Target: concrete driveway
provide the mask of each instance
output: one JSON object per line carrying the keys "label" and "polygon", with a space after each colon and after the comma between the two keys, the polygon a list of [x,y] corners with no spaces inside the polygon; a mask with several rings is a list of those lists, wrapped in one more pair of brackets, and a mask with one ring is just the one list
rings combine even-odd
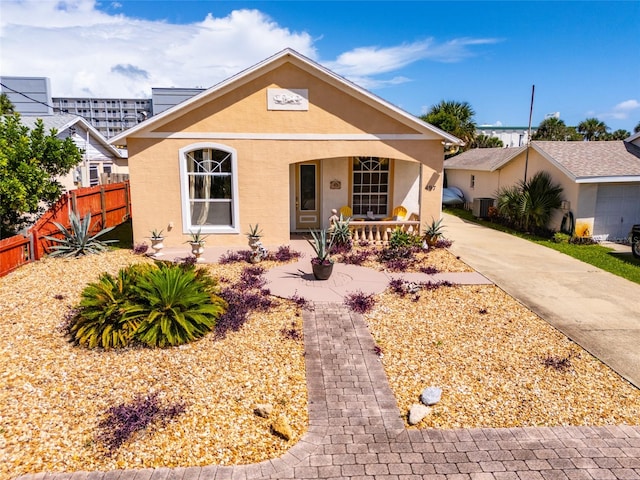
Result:
{"label": "concrete driveway", "polygon": [[640,285],[624,279],[550,249],[510,235],[467,222],[448,214],[444,214],[445,236],[454,242],[450,250],[465,262],[529,308],[640,389]]}

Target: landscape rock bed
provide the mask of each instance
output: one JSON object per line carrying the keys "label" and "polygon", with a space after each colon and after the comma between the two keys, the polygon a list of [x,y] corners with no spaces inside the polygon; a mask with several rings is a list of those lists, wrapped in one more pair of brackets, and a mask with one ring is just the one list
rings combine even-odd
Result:
{"label": "landscape rock bed", "polygon": [[[294,325],[302,332],[301,315],[291,302],[280,299],[268,314],[254,313],[240,331],[227,333],[225,339],[215,339],[213,333],[194,343],[167,349],[130,348],[110,351],[90,350],[68,343],[57,328],[69,307],[77,303],[82,289],[106,270],[114,274],[128,263],[151,260],[120,250],[101,255],[69,260],[48,259],[25,266],[0,280],[0,386],[0,478],[11,478],[24,473],[133,468],[246,464],[280,456],[304,434],[308,424],[306,383],[302,341],[285,337],[279,332]],[[154,425],[135,435],[113,454],[96,441],[97,427],[108,408],[154,392],[163,405],[185,403],[186,411],[165,425]],[[272,434],[270,428],[273,419],[260,418],[254,412],[255,404],[273,404],[273,418],[285,413],[295,436],[288,442]],[[215,276],[224,276],[226,282],[235,282],[246,263],[207,266]]]}

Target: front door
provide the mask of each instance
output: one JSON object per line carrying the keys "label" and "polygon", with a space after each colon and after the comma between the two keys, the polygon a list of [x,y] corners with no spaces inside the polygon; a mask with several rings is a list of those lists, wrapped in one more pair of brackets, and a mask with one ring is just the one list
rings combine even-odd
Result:
{"label": "front door", "polygon": [[321,191],[320,188],[320,161],[313,161],[296,164],[296,193],[295,206],[296,230],[319,229],[321,225],[320,212]]}

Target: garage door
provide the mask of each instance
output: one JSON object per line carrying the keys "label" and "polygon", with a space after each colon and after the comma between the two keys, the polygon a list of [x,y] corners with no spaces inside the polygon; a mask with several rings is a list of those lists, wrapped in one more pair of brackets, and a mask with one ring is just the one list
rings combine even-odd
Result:
{"label": "garage door", "polygon": [[630,230],[632,225],[640,223],[640,183],[629,184],[599,185],[598,190],[594,223],[594,229],[593,236],[599,239],[617,240],[626,238]]}

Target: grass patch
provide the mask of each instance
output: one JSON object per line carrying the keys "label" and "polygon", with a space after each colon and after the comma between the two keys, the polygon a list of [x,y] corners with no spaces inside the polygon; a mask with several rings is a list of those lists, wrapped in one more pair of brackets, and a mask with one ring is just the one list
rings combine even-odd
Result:
{"label": "grass patch", "polygon": [[475,218],[471,212],[463,209],[453,208],[446,208],[445,212],[471,222],[516,236],[555,250],[633,282],[640,284],[640,260],[634,258],[631,253],[619,253],[610,248],[600,245],[580,245],[564,243],[557,243],[552,240],[516,231],[503,225],[498,224]]}
{"label": "grass patch", "polygon": [[118,242],[110,245],[110,247],[122,249],[133,249],[133,241],[132,224],[131,220],[128,220],[115,227],[114,229],[100,237],[100,240],[109,240],[113,239],[118,240]]}

